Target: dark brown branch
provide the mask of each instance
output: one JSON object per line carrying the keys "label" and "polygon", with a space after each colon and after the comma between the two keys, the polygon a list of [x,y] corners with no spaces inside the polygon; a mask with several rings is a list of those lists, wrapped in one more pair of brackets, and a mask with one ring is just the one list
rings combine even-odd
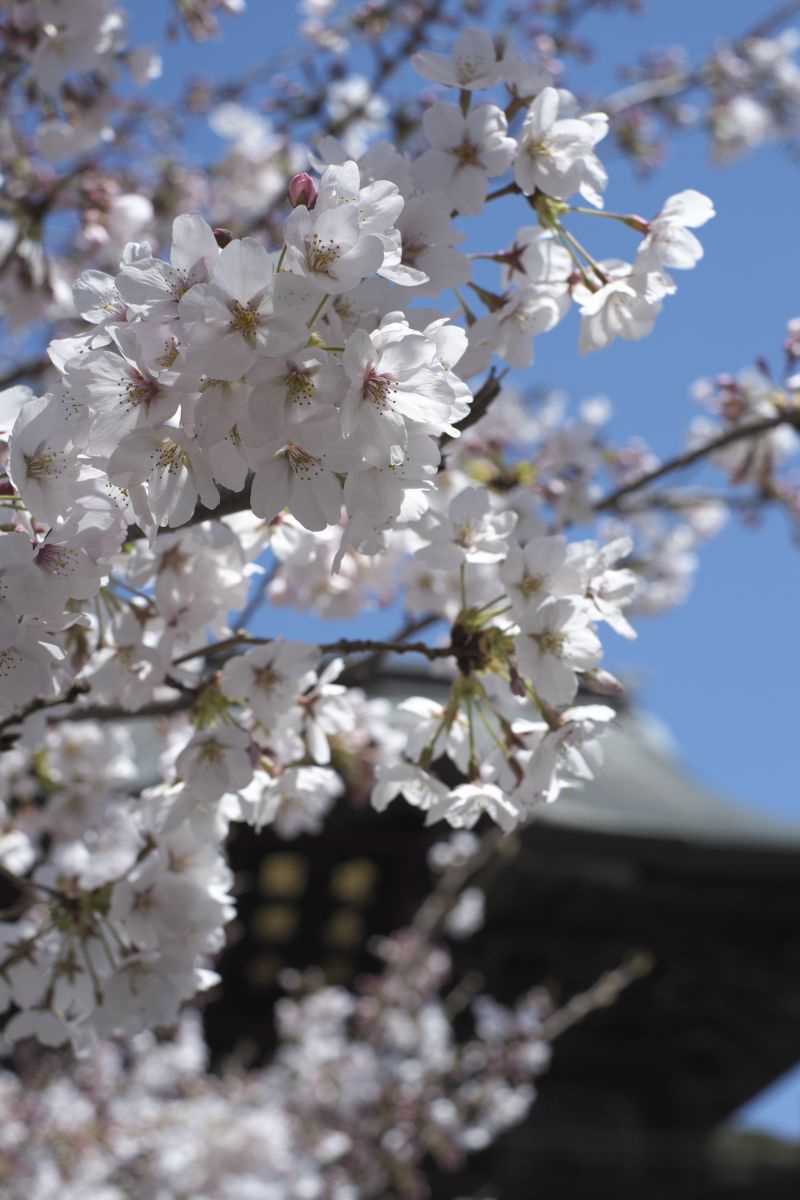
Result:
{"label": "dark brown branch", "polygon": [[[456,428],[462,433],[475,424],[486,414],[491,404],[499,394],[506,371],[497,374],[493,366],[489,375],[479,389],[474,395],[473,402],[467,415],[457,424]],[[440,439],[440,447],[454,440],[451,434],[444,434]]]}
{"label": "dark brown branch", "polygon": [[800,410],[779,409],[774,416],[730,429],[717,437],[692,450],[668,460],[656,469],[614,490],[594,505],[594,511],[601,512],[616,508],[625,497],[648,486],[667,475],[695,464],[716,451],[743,440],[761,435],[782,425],[788,425],[800,430]]}
{"label": "dark brown branch", "polygon": [[[221,499],[217,507],[212,509],[199,503],[190,519],[179,526],[174,528],[166,526],[158,530],[159,535],[164,535],[170,533],[177,533],[193,525],[248,510],[250,506],[250,494],[251,476],[241,491],[235,492],[225,489],[220,489]],[[130,525],[125,539],[129,542],[140,540],[147,536],[138,525]]]}
{"label": "dark brown branch", "polygon": [[16,743],[17,733],[6,736],[6,731],[22,722],[35,713],[62,705],[72,703],[87,690],[87,685],[83,683],[75,683],[65,694],[54,697],[39,697],[17,712],[9,715],[0,722],[0,750],[9,749]]}
{"label": "dark brown branch", "polygon": [[[340,677],[340,682],[348,686],[358,686],[369,680],[376,670],[380,667],[388,652],[379,648],[367,656],[348,666],[342,673]],[[429,627],[440,619],[436,614],[427,614],[421,617],[407,620],[398,632],[389,639],[389,643],[397,643],[404,642],[408,637]]]}
{"label": "dark brown branch", "polygon": [[[319,649],[322,654],[391,653],[418,653],[432,660],[452,656],[455,652],[451,646],[441,647],[433,647],[423,642],[387,641],[371,639],[351,639],[343,638],[333,642],[319,644]],[[240,646],[257,646],[270,644],[276,639],[256,636],[242,632],[215,643],[210,644],[195,651],[185,653],[174,660],[174,667],[198,658],[208,659],[216,657]]]}
{"label": "dark brown branch", "polygon": [[129,722],[136,719],[155,718],[173,715],[178,712],[186,711],[192,707],[196,698],[196,691],[192,689],[183,689],[179,695],[144,705],[133,711],[117,705],[106,705],[98,704],[77,706],[69,713],[62,718],[70,723],[92,721],[122,721]]}

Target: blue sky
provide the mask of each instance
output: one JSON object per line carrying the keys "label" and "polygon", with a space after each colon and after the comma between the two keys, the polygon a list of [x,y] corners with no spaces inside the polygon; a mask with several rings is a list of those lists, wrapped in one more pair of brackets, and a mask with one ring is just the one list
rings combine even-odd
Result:
{"label": "blue sky", "polygon": [[[606,394],[614,403],[613,433],[621,439],[641,434],[663,458],[682,449],[687,424],[697,411],[687,391],[696,378],[741,369],[763,354],[779,369],[786,320],[799,314],[797,215],[800,208],[800,170],[779,147],[767,147],[731,166],[713,166],[703,134],[691,133],[678,138],[665,166],[646,182],[636,179],[624,162],[609,160],[608,209],[653,214],[669,194],[691,186],[713,197],[718,216],[700,232],[707,254],[695,271],[678,273],[679,295],[667,300],[653,336],[581,359],[577,354],[577,323],[573,318],[537,342],[537,363],[519,383],[556,386],[577,400]],[[800,794],[795,757],[797,681],[800,677],[800,640],[797,633],[800,561],[784,517],[773,512],[756,532],[734,522],[705,548],[690,602],[669,614],[639,623],[639,641],[630,644],[610,634],[606,641],[608,667],[636,676],[640,703],[661,717],[673,731],[688,769],[703,782],[741,803],[800,822]],[[619,86],[615,67],[634,60],[641,49],[681,42],[694,60],[708,51],[719,37],[743,32],[773,7],[762,0],[650,0],[641,17],[605,16],[586,21],[581,31],[597,45],[596,62],[575,79],[602,92]],[[246,14],[226,23],[222,42],[168,47],[168,73],[154,87],[164,100],[175,96],[188,73],[227,78],[297,43],[295,6],[250,0]],[[787,1096],[753,1109],[747,1120],[800,1136],[800,1080],[795,1074]],[[133,18],[135,41],[159,42],[165,3],[141,5]],[[528,223],[526,216],[506,201],[476,226],[476,241],[485,236],[490,249],[501,212],[511,222]],[[358,619],[361,636],[390,631],[396,621],[385,613]],[[331,636],[332,626],[302,617],[302,637]],[[200,152],[212,152],[219,142],[203,128],[192,140]]]}

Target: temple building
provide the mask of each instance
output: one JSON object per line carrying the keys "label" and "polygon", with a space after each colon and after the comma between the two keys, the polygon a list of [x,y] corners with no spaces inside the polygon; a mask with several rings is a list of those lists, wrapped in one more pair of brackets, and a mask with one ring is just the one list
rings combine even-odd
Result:
{"label": "temple building", "polygon": [[[800,1147],[733,1132],[726,1124],[735,1112],[800,1060],[800,827],[731,804],[694,782],[682,768],[668,738],[655,722],[623,710],[616,731],[605,740],[607,762],[598,780],[580,792],[566,793],[524,831],[487,892],[485,927],[464,943],[454,942],[455,974],[480,973],[487,991],[506,1003],[537,984],[546,987],[559,1005],[635,953],[647,952],[653,967],[610,1006],[592,1012],[560,1037],[530,1116],[456,1177],[434,1177],[434,1197],[469,1196],[481,1186],[504,1200],[635,1200],[797,1197],[800,1193]],[[216,1055],[264,1061],[272,1044],[271,1011],[282,968],[318,963],[329,981],[344,984],[373,964],[366,947],[370,934],[387,932],[408,922],[428,889],[427,848],[441,832],[423,828],[421,814],[400,800],[379,816],[357,795],[338,807],[320,836],[280,842],[271,832],[237,828],[230,852],[240,891],[239,919],[222,967],[225,987],[205,1014],[208,1037]],[[447,685],[394,671],[380,680],[380,693],[394,699]]]}

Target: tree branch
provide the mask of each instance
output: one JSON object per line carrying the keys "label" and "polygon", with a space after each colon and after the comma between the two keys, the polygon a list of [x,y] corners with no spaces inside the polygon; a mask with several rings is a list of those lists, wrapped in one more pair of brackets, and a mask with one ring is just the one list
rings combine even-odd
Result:
{"label": "tree branch", "polygon": [[[455,652],[452,646],[440,647],[433,647],[423,642],[387,641],[371,639],[351,639],[343,638],[336,641],[319,644],[318,648],[322,654],[386,653],[417,653],[425,656],[431,660],[453,656]],[[275,638],[257,637],[245,632],[240,632],[228,638],[182,655],[175,659],[172,665],[177,666],[194,659],[216,657],[240,646],[256,646],[271,644]]]}
{"label": "tree branch", "polygon": [[667,475],[695,464],[716,451],[740,441],[766,433],[782,425],[788,425],[800,430],[800,410],[779,409],[774,416],[728,430],[703,445],[668,460],[652,471],[614,490],[594,505],[594,511],[599,512],[616,508],[625,497],[648,486]]}
{"label": "tree branch", "polygon": [[39,697],[17,712],[11,714],[0,721],[0,750],[9,749],[15,744],[18,734],[5,736],[6,730],[18,724],[37,712],[67,704],[73,703],[78,697],[86,692],[88,686],[84,683],[80,682],[74,684],[67,692],[59,696],[47,698]]}

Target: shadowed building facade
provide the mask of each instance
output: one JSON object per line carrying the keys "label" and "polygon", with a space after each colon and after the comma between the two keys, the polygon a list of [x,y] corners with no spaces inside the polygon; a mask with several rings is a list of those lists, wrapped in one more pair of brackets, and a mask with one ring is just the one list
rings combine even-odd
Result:
{"label": "shadowed building facade", "polygon": [[[621,713],[618,730],[606,738],[606,764],[600,778],[581,792],[566,793],[523,832],[492,883],[483,930],[454,949],[455,975],[479,971],[488,992],[507,1003],[536,984],[546,987],[558,1003],[587,988],[634,950],[647,950],[654,960],[653,972],[560,1037],[530,1117],[456,1177],[432,1177],[434,1197],[460,1197],[489,1182],[503,1200],[580,1200],[592,1198],[777,1197],[800,1195],[800,1151],[766,1141],[720,1140],[719,1128],[733,1113],[800,1060],[800,829],[729,804],[687,778],[663,733],[650,721]],[[238,924],[223,963],[224,990],[206,1012],[206,1027],[213,1051],[263,1062],[273,1041],[270,1013],[281,969],[319,964],[329,982],[348,984],[357,972],[375,966],[366,948],[370,934],[387,932],[409,921],[428,888],[426,849],[442,832],[423,829],[421,815],[399,800],[384,814],[374,814],[356,786],[327,822],[323,834],[285,843],[267,831],[236,830],[230,852],[240,892]],[[445,685],[395,673],[381,679],[381,694],[396,698]]]}

